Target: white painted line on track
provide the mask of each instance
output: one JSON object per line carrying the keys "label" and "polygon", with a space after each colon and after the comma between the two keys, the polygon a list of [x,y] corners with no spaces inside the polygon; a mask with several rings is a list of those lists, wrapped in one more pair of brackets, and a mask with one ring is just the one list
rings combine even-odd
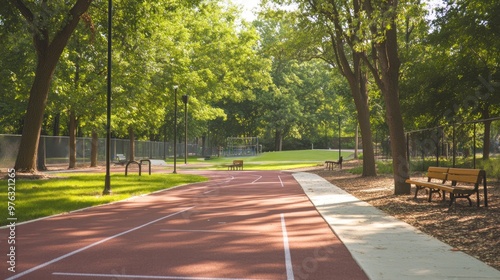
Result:
{"label": "white painted line on track", "polygon": [[284,215],[285,214],[281,213],[281,222],[283,238],[284,249],[285,259],[286,270],[287,276],[287,280],[292,280],[294,279],[293,266],[291,261],[291,257],[289,245],[288,237]]}
{"label": "white painted line on track", "polygon": [[115,238],[145,227],[149,225],[176,215],[188,211],[196,206],[193,206],[180,211],[179,211],[157,219],[136,227],[114,235],[106,238],[76,250],[54,259],[44,263],[22,272],[6,279],[7,280],[11,280],[16,279],[30,273],[54,263],[79,253],[85,250],[101,244]]}
{"label": "white painted line on track", "polygon": [[212,190],[206,191],[202,194],[206,194],[216,191],[216,189],[214,189]]}
{"label": "white painted line on track", "polygon": [[260,231],[234,231],[216,230],[192,230],[174,229],[162,229],[159,231],[166,232],[196,232],[215,233],[234,233],[247,234],[260,233]]}
{"label": "white painted line on track", "polygon": [[284,187],[284,184],[281,178],[282,177],[278,175],[278,177],[280,181],[282,187]]}
{"label": "white painted line on track", "polygon": [[53,275],[58,276],[62,276],[85,277],[94,277],[117,278],[121,278],[144,279],[165,279],[188,280],[264,280],[262,279],[237,278],[220,278],[198,277],[193,277],[171,276],[159,276],[137,275],[131,275],[109,274],[103,274],[81,273],[74,273],[54,272]]}
{"label": "white painted line on track", "polygon": [[259,175],[259,177],[250,184],[252,184],[256,183],[256,182],[262,178],[263,177]]}

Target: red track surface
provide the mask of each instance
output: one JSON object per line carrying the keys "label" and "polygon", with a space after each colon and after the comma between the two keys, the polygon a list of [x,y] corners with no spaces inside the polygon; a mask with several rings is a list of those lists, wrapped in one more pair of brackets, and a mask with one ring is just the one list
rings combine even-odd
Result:
{"label": "red track surface", "polygon": [[[290,174],[273,171],[234,171],[230,172],[207,172],[203,174],[213,178],[209,182],[194,184],[117,203],[50,218],[17,226],[16,239],[16,273],[9,272],[3,264],[0,273],[1,279],[185,279],[189,280],[206,279],[368,279],[355,262],[345,247],[337,238],[309,201],[298,184]],[[0,242],[4,264],[6,259],[8,230],[2,228]]]}

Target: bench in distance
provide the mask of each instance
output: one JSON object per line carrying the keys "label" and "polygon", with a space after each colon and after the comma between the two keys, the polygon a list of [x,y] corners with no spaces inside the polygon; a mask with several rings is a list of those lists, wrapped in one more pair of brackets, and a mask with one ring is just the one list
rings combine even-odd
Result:
{"label": "bench in distance", "polygon": [[229,171],[230,170],[243,170],[243,160],[233,160],[233,163],[229,165],[227,165]]}
{"label": "bench in distance", "polygon": [[333,170],[334,166],[337,165],[338,165],[341,170],[342,168],[343,157],[341,156],[340,156],[338,161],[325,161],[326,168],[329,170]]}

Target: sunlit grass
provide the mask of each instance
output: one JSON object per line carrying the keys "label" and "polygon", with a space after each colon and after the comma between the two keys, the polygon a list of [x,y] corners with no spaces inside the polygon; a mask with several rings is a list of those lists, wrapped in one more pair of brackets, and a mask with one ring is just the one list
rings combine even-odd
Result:
{"label": "sunlit grass", "polygon": [[[337,161],[339,155],[338,150],[299,150],[295,151],[267,152],[256,156],[226,157],[214,158],[203,162],[207,164],[203,169],[211,169],[222,170],[227,169],[227,165],[232,163],[233,160],[244,160],[244,170],[283,170],[317,166],[324,164],[324,160],[330,160]],[[353,153],[345,151],[341,153],[344,159]]]}
{"label": "sunlit grass", "polygon": [[[132,197],[146,194],[180,185],[208,180],[204,177],[195,175],[175,174],[156,174],[141,176],[125,176],[121,174],[112,174],[111,179],[111,195],[102,195],[104,187],[104,174],[66,174],[59,174],[57,178],[42,180],[37,180],[17,179],[15,183],[15,217],[18,223],[38,218],[67,212],[87,207],[114,202]],[[9,216],[7,209],[7,180],[1,180],[0,183],[5,186],[2,190],[1,195],[4,199],[4,210],[0,209],[0,225],[5,225]]]}

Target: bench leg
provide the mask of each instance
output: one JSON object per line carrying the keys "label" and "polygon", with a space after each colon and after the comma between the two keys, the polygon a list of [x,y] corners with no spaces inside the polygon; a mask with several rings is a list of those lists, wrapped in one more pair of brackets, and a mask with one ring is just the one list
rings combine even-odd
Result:
{"label": "bench leg", "polygon": [[454,203],[456,198],[455,197],[453,193],[450,193],[450,200],[449,207],[451,207],[453,203]]}
{"label": "bench leg", "polygon": [[416,185],[415,196],[414,194],[414,199],[417,199],[418,191],[422,189],[423,189],[423,187]]}

